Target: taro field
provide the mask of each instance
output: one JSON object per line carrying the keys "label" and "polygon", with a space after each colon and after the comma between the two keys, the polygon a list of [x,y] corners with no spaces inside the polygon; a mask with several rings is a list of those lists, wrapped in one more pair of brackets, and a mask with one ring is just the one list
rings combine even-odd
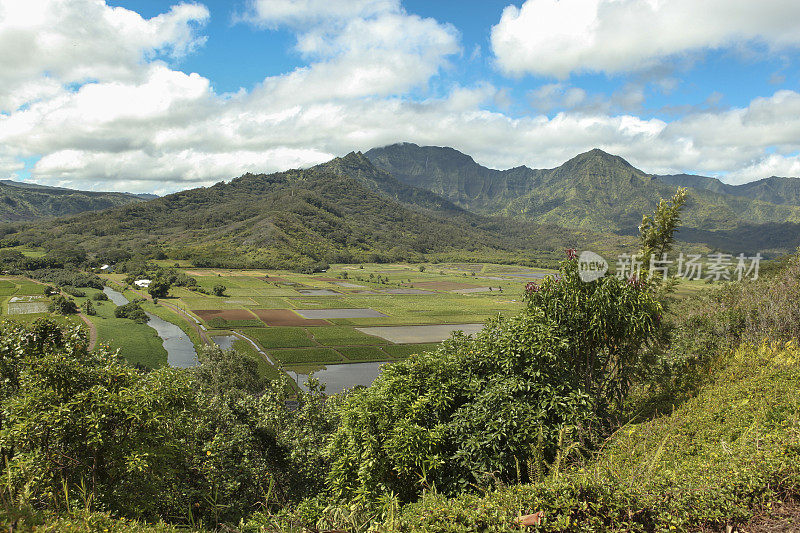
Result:
{"label": "taro field", "polygon": [[[433,349],[456,330],[471,334],[479,331],[486,320],[499,314],[512,315],[521,309],[524,284],[553,272],[513,266],[484,264],[438,264],[416,265],[394,264],[336,265],[325,273],[309,275],[283,271],[207,269],[196,268],[183,264],[178,268],[199,282],[196,288],[172,287],[169,298],[159,300],[159,306],[168,305],[185,314],[184,319],[200,332],[196,342],[214,342],[258,360],[260,372],[266,377],[277,377],[281,371],[296,379],[298,387],[312,370],[316,375],[374,373],[377,366]],[[124,286],[122,273],[102,276],[115,286]],[[212,295],[216,284],[226,287],[223,297]],[[161,266],[176,266],[173,261],[163,261]]]}

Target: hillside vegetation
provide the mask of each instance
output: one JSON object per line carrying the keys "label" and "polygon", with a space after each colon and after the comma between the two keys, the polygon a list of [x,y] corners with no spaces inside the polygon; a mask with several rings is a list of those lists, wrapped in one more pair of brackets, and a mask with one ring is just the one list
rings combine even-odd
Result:
{"label": "hillside vegetation", "polygon": [[49,218],[74,214],[89,211],[97,211],[135,202],[140,202],[154,196],[146,195],[141,196],[127,193],[82,191],[76,190],[27,184],[8,180],[0,180],[0,222],[28,221],[43,218]]}
{"label": "hillside vegetation", "polygon": [[[518,316],[493,319],[474,337],[455,335],[433,352],[414,355],[385,369],[371,386],[326,399],[316,382],[287,405],[292,388],[260,380],[255,360],[232,353],[208,349],[195,369],[135,370],[103,348],[89,353],[85,335],[42,320],[26,327],[3,323],[0,347],[0,446],[5,462],[4,484],[0,485],[0,518],[14,530],[169,531],[176,525],[211,531],[517,531],[521,526],[540,531],[681,531],[739,526],[798,494],[800,447],[799,336],[800,257],[795,256],[767,278],[728,284],[693,298],[676,300],[667,284],[651,279],[605,277],[590,283],[580,281],[575,250],[568,250],[558,275],[525,287],[525,307]],[[640,247],[659,253],[669,250],[685,195],[683,189],[643,222]]]}
{"label": "hillside vegetation", "polygon": [[[558,167],[551,169],[533,169],[523,166],[507,170],[495,170],[481,166],[467,155],[452,149],[403,143],[370,150],[364,155],[375,164],[407,184],[431,191],[466,209],[486,215],[500,215],[517,219],[572,228],[581,228],[626,234],[635,234],[641,213],[652,210],[660,198],[672,194],[675,185],[690,186],[680,239],[690,242],[700,242],[737,252],[774,250],[791,251],[800,243],[796,230],[800,221],[800,182],[790,179],[774,178],[736,187],[724,185],[717,180],[695,176],[654,176],[637,169],[621,158],[596,149],[576,156]],[[741,228],[752,228],[772,237],[767,247],[753,235],[748,239],[739,238]],[[738,246],[731,247],[731,240],[738,237]]]}
{"label": "hillside vegetation", "polygon": [[530,223],[509,223],[501,218],[489,218],[464,211],[431,193],[404,185],[376,168],[362,156],[354,154],[308,170],[295,170],[268,175],[247,175],[211,187],[188,190],[152,200],[94,213],[85,213],[51,222],[8,229],[4,245],[28,244],[50,248],[80,248],[100,257],[112,250],[158,249],[172,258],[192,260],[197,266],[307,268],[327,262],[417,261],[429,255],[473,260],[488,259],[524,262],[533,254],[575,246],[616,251],[632,239]]}

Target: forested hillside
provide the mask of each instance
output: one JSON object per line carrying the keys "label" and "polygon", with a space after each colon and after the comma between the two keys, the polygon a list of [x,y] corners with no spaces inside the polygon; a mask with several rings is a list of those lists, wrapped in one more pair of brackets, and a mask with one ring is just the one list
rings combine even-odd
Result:
{"label": "forested hillside", "polygon": [[[800,223],[799,182],[785,178],[775,178],[733,188],[715,180],[696,176],[656,177],[635,168],[621,158],[596,149],[579,155],[553,169],[532,169],[524,166],[502,171],[482,167],[470,157],[451,148],[421,147],[408,142],[369,150],[365,154],[373,163],[407,184],[427,189],[466,209],[487,215],[501,215],[517,219],[562,226],[629,234],[636,231],[641,212],[653,209],[658,199],[674,192],[674,186],[683,185],[690,187],[684,218],[685,231],[681,238],[716,246],[724,245],[743,228],[767,224]],[[792,232],[779,230],[779,234],[771,233],[771,244],[784,251],[793,249],[797,240]],[[746,241],[739,246],[749,250],[758,247],[758,242]]]}
{"label": "forested hillside", "polygon": [[531,261],[531,257],[573,245],[613,251],[631,242],[629,238],[559,228],[527,222],[508,223],[501,218],[489,218],[464,211],[429,192],[404,185],[374,167],[362,155],[354,154],[307,170],[295,170],[268,175],[245,175],[226,183],[184,191],[153,200],[65,218],[49,223],[6,228],[5,244],[45,245],[50,248],[80,247],[101,257],[110,250],[160,248],[173,258],[187,258],[199,265],[259,266],[308,269],[324,262],[414,261],[428,254],[439,254],[469,260],[492,258],[499,260]]}
{"label": "forested hillside", "polygon": [[89,211],[96,211],[140,201],[156,197],[152,195],[136,195],[127,193],[83,191],[15,182],[10,180],[0,180],[0,222],[33,220],[41,218],[55,217],[74,214]]}

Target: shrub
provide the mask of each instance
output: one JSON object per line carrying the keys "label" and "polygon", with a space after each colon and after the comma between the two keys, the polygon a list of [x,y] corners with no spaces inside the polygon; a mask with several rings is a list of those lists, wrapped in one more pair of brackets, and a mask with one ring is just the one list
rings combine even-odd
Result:
{"label": "shrub", "polygon": [[69,285],[61,286],[62,291],[75,297],[85,297],[86,295],[85,291]]}
{"label": "shrub", "polygon": [[0,323],[0,424],[0,446],[4,459],[4,479],[0,492],[4,502],[11,496],[31,508],[60,512],[92,505],[121,517],[212,523],[237,523],[266,500],[286,502],[319,487],[319,472],[324,470],[320,444],[330,430],[329,408],[321,397],[300,393],[301,407],[296,414],[286,409],[282,386],[256,397],[239,372],[251,372],[252,364],[237,362],[233,353],[205,357],[196,373],[166,367],[143,373],[122,363],[102,348],[88,353],[86,336],[79,328],[64,331],[51,321],[38,321],[28,328]]}
{"label": "shrub", "polygon": [[165,279],[161,278],[158,278],[151,280],[151,281],[148,287],[148,292],[152,298],[163,298],[168,296],[171,285],[169,281]]}
{"label": "shrub", "polygon": [[517,317],[494,319],[474,339],[456,335],[434,353],[426,353],[386,367],[370,388],[353,392],[345,401],[341,413],[342,422],[331,445],[331,488],[338,497],[372,499],[390,490],[404,500],[414,499],[425,485],[452,494],[485,482],[487,475],[507,482],[537,476],[545,462],[553,460],[567,431],[571,439],[585,439],[625,392],[629,373],[617,365],[635,365],[641,348],[655,329],[660,306],[648,286],[608,277],[593,283],[580,282],[574,258],[562,263],[561,277],[548,280],[528,297],[529,307]]}
{"label": "shrub", "polygon": [[452,499],[431,493],[397,513],[390,529],[400,531],[508,531],[518,529],[515,521],[520,515],[542,512],[543,520],[537,531],[688,531],[738,529],[757,511],[769,511],[773,503],[795,492],[800,481],[800,451],[796,409],[800,396],[796,384],[800,376],[800,352],[795,341],[788,344],[770,343],[758,347],[744,346],[722,361],[710,384],[705,385],[698,396],[670,414],[648,422],[621,428],[595,459],[534,484],[513,486],[480,495],[465,494]]}
{"label": "shrub", "polygon": [[220,284],[216,284],[215,286],[214,284],[212,291],[215,296],[220,297],[224,296],[226,291],[226,287],[224,285]]}
{"label": "shrub", "polygon": [[148,322],[149,318],[137,302],[128,302],[130,303],[118,307],[113,311],[116,318],[127,318],[139,323],[143,324]]}
{"label": "shrub", "polygon": [[48,312],[64,315],[74,314],[78,312],[77,306],[73,300],[67,298],[60,294],[53,295],[48,306]]}

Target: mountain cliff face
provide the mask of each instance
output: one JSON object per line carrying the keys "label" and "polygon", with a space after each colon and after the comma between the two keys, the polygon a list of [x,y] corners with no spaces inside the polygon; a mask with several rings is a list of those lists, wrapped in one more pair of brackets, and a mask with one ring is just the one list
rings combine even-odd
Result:
{"label": "mountain cliff face", "polygon": [[728,185],[715,178],[683,174],[678,175],[667,175],[655,176],[661,181],[668,184],[707,189],[716,192],[736,196],[740,196],[769,203],[800,206],[800,179],[775,176],[739,185]]}
{"label": "mountain cliff face", "polygon": [[[672,196],[678,184],[691,187],[683,220],[687,227],[708,231],[732,230],[742,223],[756,224],[785,222],[800,223],[800,202],[791,195],[792,186],[800,183],[791,181],[783,186],[780,194],[765,185],[741,189],[741,194],[733,194],[718,180],[696,176],[672,177],[656,177],[637,169],[621,158],[596,149],[580,154],[554,169],[532,169],[524,166],[502,171],[482,167],[470,157],[451,148],[421,147],[407,142],[370,150],[364,154],[376,165],[405,183],[429,190],[464,208],[486,215],[498,215],[559,226],[634,234],[643,214],[652,211],[660,198]],[[783,194],[784,202],[767,201]]]}
{"label": "mountain cliff face", "polygon": [[82,191],[56,187],[52,187],[16,182],[9,180],[0,180],[0,222],[24,221],[68,215],[88,211],[96,211],[130,203],[144,201],[153,195],[141,196],[127,193]]}

